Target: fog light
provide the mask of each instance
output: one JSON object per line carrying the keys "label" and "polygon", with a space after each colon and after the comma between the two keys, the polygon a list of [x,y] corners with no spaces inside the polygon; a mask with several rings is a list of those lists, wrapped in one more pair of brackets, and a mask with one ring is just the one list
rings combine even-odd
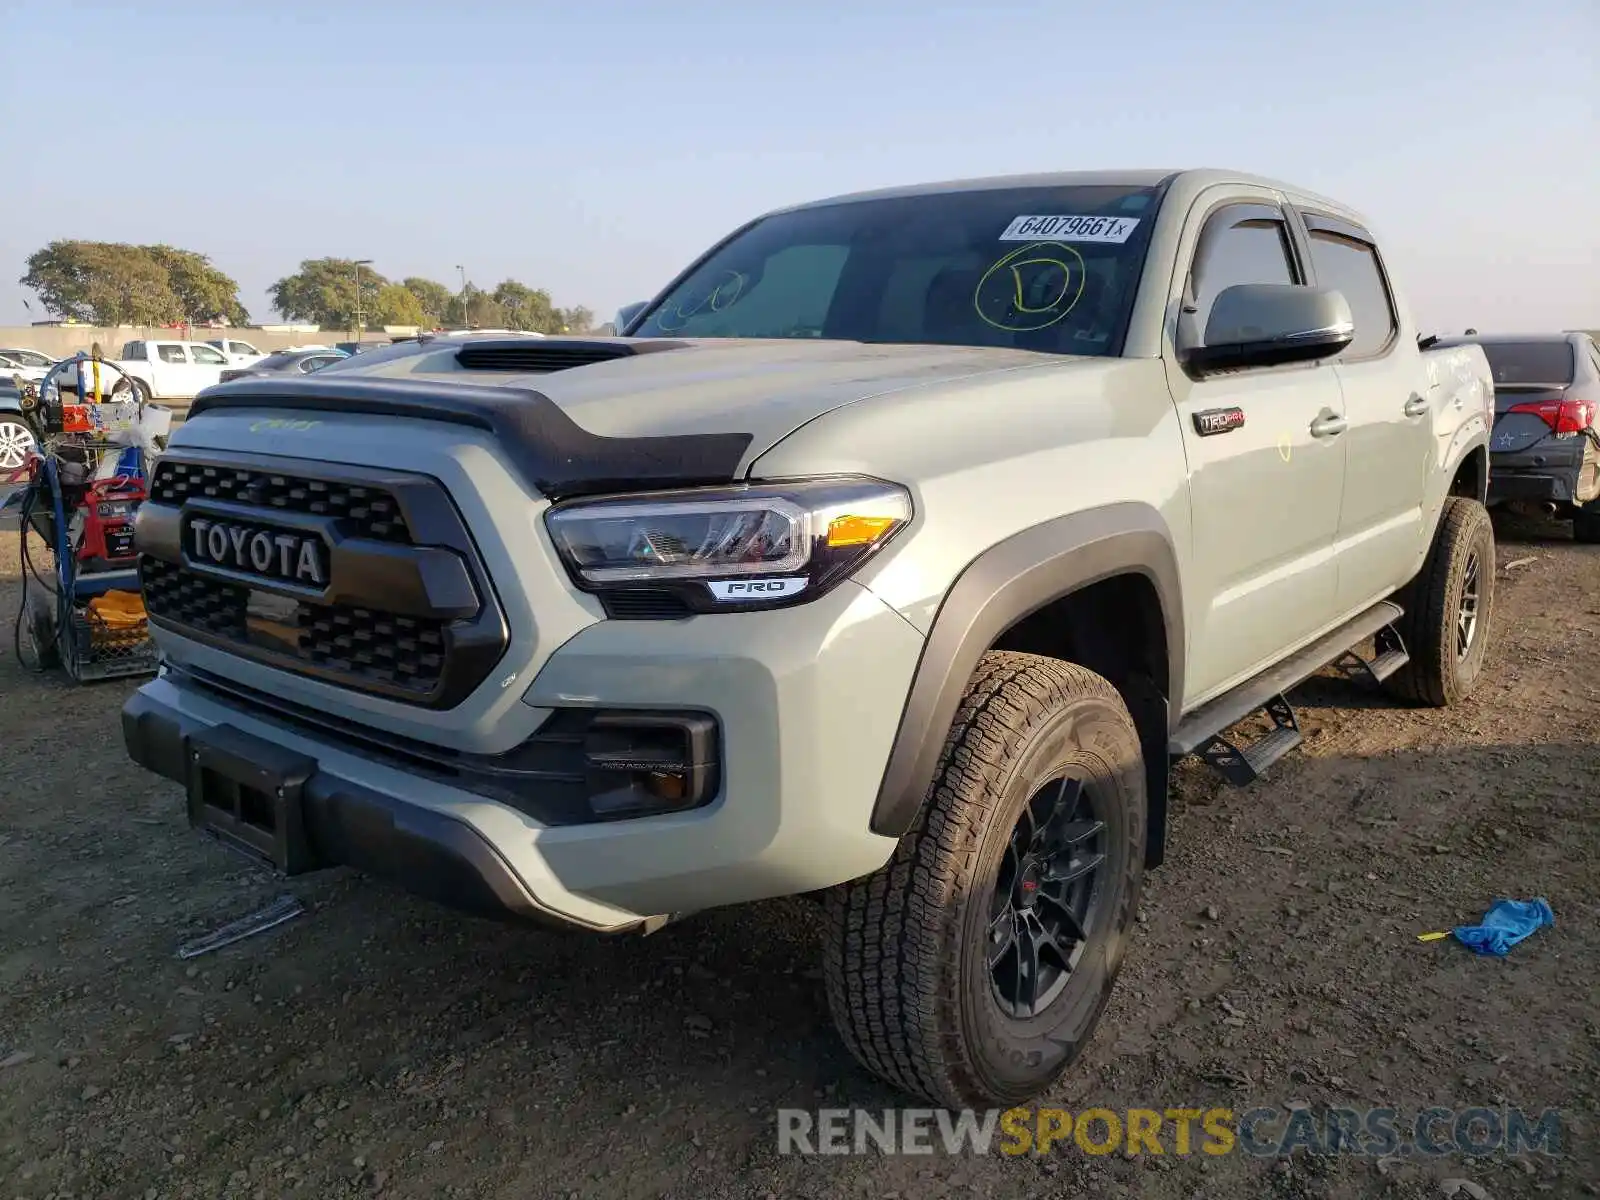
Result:
{"label": "fog light", "polygon": [[656,771],[648,774],[644,781],[646,789],[662,800],[672,802],[681,802],[688,793],[688,781],[682,772],[668,772]]}
{"label": "fog light", "polygon": [[591,720],[584,738],[584,756],[589,803],[597,818],[611,819],[689,810],[709,802],[716,793],[719,779],[716,721],[709,714],[605,712]]}

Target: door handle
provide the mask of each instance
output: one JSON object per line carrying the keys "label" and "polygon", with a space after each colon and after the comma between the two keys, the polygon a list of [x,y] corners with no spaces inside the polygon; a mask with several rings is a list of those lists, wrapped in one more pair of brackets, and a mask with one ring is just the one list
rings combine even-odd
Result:
{"label": "door handle", "polygon": [[1422,396],[1413,394],[1404,405],[1403,412],[1408,417],[1414,417],[1424,415],[1429,409],[1428,400]]}
{"label": "door handle", "polygon": [[1312,436],[1320,438],[1336,436],[1346,430],[1348,423],[1344,417],[1325,409],[1311,424],[1310,429]]}

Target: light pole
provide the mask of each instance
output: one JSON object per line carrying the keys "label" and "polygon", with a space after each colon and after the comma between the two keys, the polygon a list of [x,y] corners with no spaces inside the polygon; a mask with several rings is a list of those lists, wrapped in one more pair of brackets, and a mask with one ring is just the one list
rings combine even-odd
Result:
{"label": "light pole", "polygon": [[356,297],[355,298],[355,340],[359,345],[362,335],[363,325],[361,291],[361,267],[365,265],[371,265],[374,260],[366,259],[354,260]]}
{"label": "light pole", "polygon": [[464,327],[469,327],[468,308],[467,283],[464,266],[457,263],[456,268],[460,274],[461,284],[461,322]]}

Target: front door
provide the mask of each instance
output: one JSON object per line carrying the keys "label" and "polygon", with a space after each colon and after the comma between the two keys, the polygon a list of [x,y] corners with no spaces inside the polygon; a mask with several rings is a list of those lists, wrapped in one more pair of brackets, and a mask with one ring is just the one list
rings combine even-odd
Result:
{"label": "front door", "polygon": [[[1330,626],[1338,615],[1333,551],[1345,479],[1342,395],[1332,367],[1302,364],[1228,372],[1196,380],[1170,357],[1168,373],[1187,449],[1192,510],[1194,599],[1200,618],[1191,632],[1188,705],[1199,703],[1244,680]],[[1284,212],[1270,192],[1246,203],[1232,194],[1195,220],[1180,253],[1193,257],[1183,292],[1184,316],[1203,332],[1212,302],[1224,288],[1241,283],[1300,283],[1306,281]]]}
{"label": "front door", "polygon": [[1314,283],[1338,289],[1349,303],[1355,325],[1354,340],[1335,362],[1349,423],[1346,454],[1350,476],[1344,496],[1336,542],[1340,610],[1356,612],[1404,585],[1418,568],[1431,532],[1423,526],[1423,501],[1436,458],[1433,405],[1442,403],[1442,392],[1429,389],[1414,342],[1402,337],[1400,316],[1374,241],[1367,231],[1343,218],[1302,210]]}

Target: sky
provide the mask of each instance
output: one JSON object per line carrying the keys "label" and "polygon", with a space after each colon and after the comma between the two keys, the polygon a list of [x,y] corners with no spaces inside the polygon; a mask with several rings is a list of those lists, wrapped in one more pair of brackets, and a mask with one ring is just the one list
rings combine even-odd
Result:
{"label": "sky", "polygon": [[0,82],[0,161],[10,165],[0,199],[0,324],[24,323],[26,257],[53,239],[164,242],[201,252],[234,278],[255,321],[273,320],[267,287],[309,257],[369,258],[391,279],[414,275],[487,287],[513,277],[608,318],[618,305],[652,295],[705,248],[752,215],[789,203],[877,186],[1038,170],[1218,166],[1281,178],[1347,202],[1367,215],[1424,330],[1600,328],[1600,4],[1595,0],[1376,0],[1086,4],[919,0],[471,2],[210,3],[4,0],[0,29],[10,65]]}

